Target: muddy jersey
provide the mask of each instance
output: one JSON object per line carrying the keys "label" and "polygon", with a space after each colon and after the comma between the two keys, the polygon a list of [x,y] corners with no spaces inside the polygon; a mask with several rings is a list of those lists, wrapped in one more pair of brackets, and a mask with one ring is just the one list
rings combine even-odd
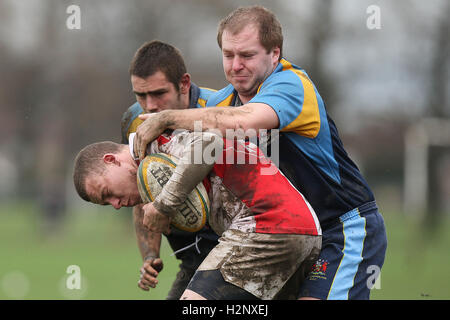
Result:
{"label": "muddy jersey", "polygon": [[[246,232],[278,234],[294,234],[321,235],[321,230],[315,212],[303,196],[283,175],[278,169],[263,153],[257,146],[248,141],[224,139],[224,146],[222,152],[222,157],[219,156],[211,171],[203,181],[208,193],[211,205],[208,222],[212,229],[220,236],[226,229],[234,229]],[[196,134],[185,131],[170,135],[163,134],[151,144],[149,153],[166,153],[181,159],[186,146],[186,141],[190,141],[190,135]]]}

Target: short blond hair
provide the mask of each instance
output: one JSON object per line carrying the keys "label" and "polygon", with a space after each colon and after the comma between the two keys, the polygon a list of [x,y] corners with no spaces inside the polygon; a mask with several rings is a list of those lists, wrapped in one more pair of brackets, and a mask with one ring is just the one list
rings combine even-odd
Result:
{"label": "short blond hair", "polygon": [[217,38],[218,45],[222,50],[222,37],[224,30],[227,30],[233,34],[237,34],[245,27],[250,24],[256,25],[258,29],[258,34],[261,45],[269,52],[276,47],[280,48],[280,60],[282,57],[282,52],[283,40],[282,27],[275,14],[266,8],[255,4],[254,6],[240,7],[232,12],[226,17],[220,21],[218,29]]}
{"label": "short blond hair", "polygon": [[104,155],[108,153],[118,153],[120,150],[122,145],[109,141],[104,141],[91,144],[81,150],[76,157],[74,163],[73,178],[76,191],[81,198],[86,201],[91,202],[90,198],[86,191],[86,181],[89,176],[93,174],[104,174],[105,166],[102,160]]}

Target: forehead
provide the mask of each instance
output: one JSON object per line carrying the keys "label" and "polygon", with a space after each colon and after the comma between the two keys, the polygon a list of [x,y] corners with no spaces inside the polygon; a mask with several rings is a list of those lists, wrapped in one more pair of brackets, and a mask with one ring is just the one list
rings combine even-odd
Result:
{"label": "forehead", "polygon": [[222,50],[236,50],[240,51],[252,49],[259,49],[263,48],[260,42],[259,38],[259,34],[258,27],[254,24],[248,24],[241,30],[236,33],[232,33],[230,30],[226,29],[223,31],[222,38]]}
{"label": "forehead", "polygon": [[165,74],[161,71],[158,71],[153,74],[145,78],[141,78],[132,74],[131,79],[132,85],[134,91],[144,92],[151,91],[163,88],[174,87],[172,83],[168,80]]}

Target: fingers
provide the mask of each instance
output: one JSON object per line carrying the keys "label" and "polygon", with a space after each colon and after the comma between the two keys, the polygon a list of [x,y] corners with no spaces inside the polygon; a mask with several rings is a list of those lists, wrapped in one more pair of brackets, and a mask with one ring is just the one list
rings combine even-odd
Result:
{"label": "fingers", "polygon": [[150,221],[148,215],[144,214],[143,221],[143,225],[148,229],[150,229],[149,226]]}
{"label": "fingers", "polygon": [[141,160],[145,157],[145,151],[147,146],[151,141],[151,137],[147,137],[147,127],[151,125],[152,124],[147,121],[146,123],[145,120],[150,117],[150,114],[146,114],[138,116],[144,121],[136,130],[136,134],[133,147],[135,151],[136,156]]}
{"label": "fingers", "polygon": [[138,127],[136,131],[136,135],[133,142],[133,148],[135,155],[136,156],[141,160],[143,159],[145,155],[143,151],[143,149],[144,151],[146,146],[145,145],[142,149],[142,134],[143,136],[142,128],[139,128],[144,124],[140,124],[142,125]]}
{"label": "fingers", "polygon": [[138,145],[138,156],[141,161],[145,158],[145,151],[148,143],[152,142],[151,141],[147,142],[143,141],[142,134],[137,141]]}
{"label": "fingers", "polygon": [[134,156],[140,159],[139,149],[139,145],[138,140],[139,140],[139,136],[136,135],[133,141],[133,146]]}
{"label": "fingers", "polygon": [[136,156],[141,160],[145,157],[147,146],[150,143],[154,140],[166,129],[161,126],[160,116],[157,112],[152,114],[145,114],[139,115],[139,118],[145,121],[140,125],[139,125],[136,131],[136,136],[134,140],[134,148]]}
{"label": "fingers", "polygon": [[145,291],[149,291],[150,287],[155,288],[158,283],[157,277],[159,273],[163,268],[163,261],[159,257],[154,259],[150,259],[145,261],[142,268],[140,270],[140,278],[138,282],[138,287]]}
{"label": "fingers", "polygon": [[138,287],[145,291],[149,291],[149,287],[145,285],[139,281],[138,283]]}
{"label": "fingers", "polygon": [[149,288],[149,287],[154,288],[155,288],[159,281],[155,278],[158,276],[158,272],[149,265],[151,264],[144,264],[144,265],[140,270],[140,278],[138,282],[138,286],[142,289],[148,292]]}
{"label": "fingers", "polygon": [[144,262],[142,269],[141,267],[141,272],[146,272],[151,275],[155,277],[156,277],[163,268],[163,263],[161,259],[160,258],[156,258],[154,259],[148,260]]}
{"label": "fingers", "polygon": [[152,277],[146,273],[142,273],[138,283],[138,286],[142,289],[146,291],[148,291],[150,287],[152,288],[156,288],[157,283],[158,285],[158,281],[156,278]]}

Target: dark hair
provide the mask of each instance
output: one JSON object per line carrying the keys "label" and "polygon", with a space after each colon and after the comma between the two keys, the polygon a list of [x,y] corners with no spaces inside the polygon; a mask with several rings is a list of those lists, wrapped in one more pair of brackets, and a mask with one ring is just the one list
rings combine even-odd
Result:
{"label": "dark hair", "polygon": [[269,52],[276,47],[280,48],[280,60],[282,57],[282,51],[283,41],[282,26],[274,14],[266,8],[258,5],[246,7],[240,7],[232,12],[226,17],[220,21],[218,29],[217,40],[219,46],[222,50],[222,37],[224,30],[227,30],[233,34],[236,34],[243,30],[243,28],[250,24],[255,24],[259,32],[258,34],[261,45]]}
{"label": "dark hair", "polygon": [[73,178],[76,191],[81,198],[86,201],[91,202],[90,198],[86,191],[86,179],[92,174],[103,174],[105,167],[102,160],[104,155],[107,153],[117,153],[120,151],[121,145],[110,141],[100,142],[91,144],[82,149],[75,158],[74,165]]}
{"label": "dark hair", "polygon": [[144,79],[159,71],[163,72],[167,78],[175,87],[178,92],[179,90],[179,84],[181,81],[182,77],[186,72],[185,64],[182,56],[179,50],[171,45],[156,40],[144,43],[137,51],[131,62],[129,70],[130,74]]}

